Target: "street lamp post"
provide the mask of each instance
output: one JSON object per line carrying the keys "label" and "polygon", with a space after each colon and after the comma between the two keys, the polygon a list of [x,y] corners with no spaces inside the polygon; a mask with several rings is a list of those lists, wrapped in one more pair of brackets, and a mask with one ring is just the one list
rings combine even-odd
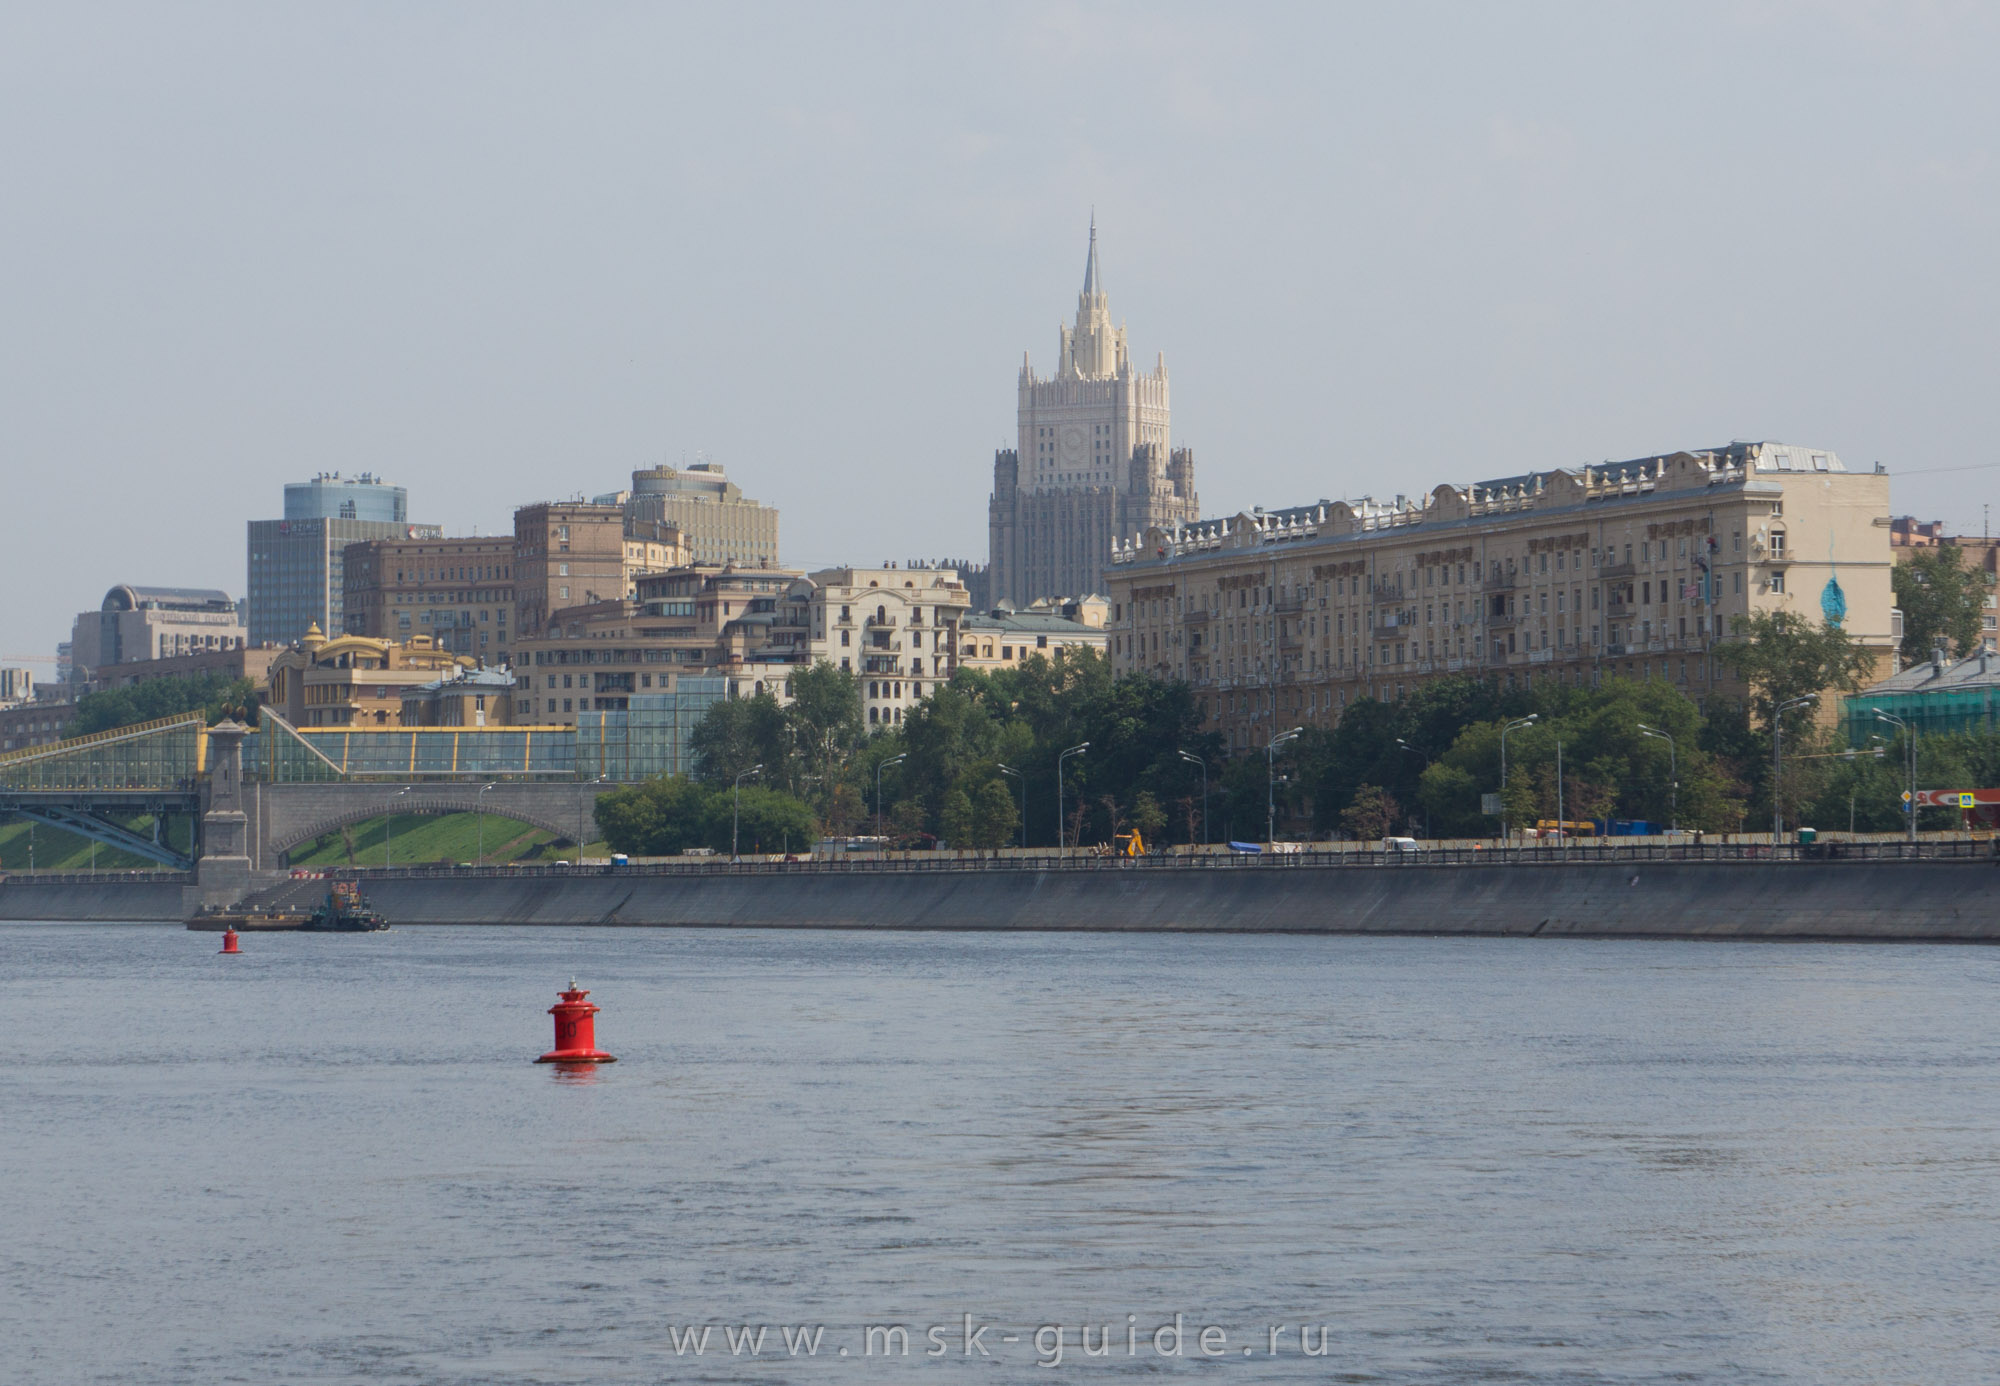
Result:
{"label": "street lamp post", "polygon": [[1878,720],[1898,726],[1902,730],[1906,743],[1906,757],[1908,776],[1908,839],[1913,845],[1916,840],[1917,807],[1916,796],[1916,759],[1914,730],[1905,719],[1873,707],[1871,711]]}
{"label": "street lamp post", "polygon": [[1063,819],[1063,761],[1071,755],[1080,755],[1087,752],[1091,743],[1087,741],[1061,752],[1058,757],[1058,813],[1057,818],[1059,859],[1067,855],[1066,832]]}
{"label": "street lamp post", "polygon": [[[1428,753],[1412,746],[1404,738],[1397,738],[1396,743],[1402,750],[1422,756],[1425,762],[1426,773],[1432,764],[1432,759]],[[1425,839],[1430,839],[1429,829],[1428,807],[1426,806],[1424,821]]]}
{"label": "street lamp post", "polygon": [[877,785],[877,838],[883,838],[882,774],[887,767],[901,763],[908,758],[909,753],[905,752],[878,762],[876,773]]}
{"label": "street lamp post", "polygon": [[732,822],[732,862],[739,861],[738,844],[738,836],[740,825],[740,790],[742,778],[761,774],[764,767],[760,763],[741,773],[735,777],[733,793],[734,799]]}
{"label": "street lamp post", "polygon": [[1026,820],[1027,804],[1025,776],[1022,771],[1002,763],[996,763],[998,769],[1005,775],[1012,776],[1020,783],[1021,811],[1019,828],[1021,849],[1026,850]]}
{"label": "street lamp post", "polygon": [[1501,777],[1500,786],[1502,797],[1502,844],[1505,845],[1509,838],[1510,827],[1506,812],[1504,797],[1508,782],[1508,766],[1506,746],[1507,736],[1511,731],[1528,726],[1537,722],[1539,714],[1533,714],[1507,723],[1503,728],[1501,738]]}
{"label": "street lamp post", "polygon": [[483,865],[483,835],[484,817],[482,804],[484,793],[497,787],[497,781],[483,786],[476,794],[475,801],[478,823],[477,848],[475,858],[475,865]]}
{"label": "street lamp post", "polygon": [[1817,701],[1818,695],[1814,693],[1787,700],[1776,705],[1773,710],[1774,769],[1773,774],[1773,846],[1775,850],[1782,838],[1782,717],[1785,711]]}
{"label": "street lamp post", "polygon": [[1671,734],[1663,730],[1641,723],[1636,725],[1643,736],[1668,742],[1670,754],[1670,833],[1677,833],[1677,795],[1678,787],[1677,764],[1677,746]]}
{"label": "street lamp post", "polygon": [[1272,737],[1267,746],[1267,843],[1275,843],[1275,753],[1278,748],[1296,739],[1303,732],[1303,727],[1295,727]]}
{"label": "street lamp post", "polygon": [[1208,804],[1208,786],[1207,767],[1205,759],[1193,755],[1182,750],[1177,753],[1183,761],[1195,764],[1200,768],[1202,785],[1202,844],[1205,848],[1209,845]]}
{"label": "street lamp post", "polygon": [[390,846],[393,828],[393,805],[395,799],[402,797],[410,792],[410,788],[406,786],[388,797],[385,812],[385,853],[384,864],[386,869],[391,865]]}

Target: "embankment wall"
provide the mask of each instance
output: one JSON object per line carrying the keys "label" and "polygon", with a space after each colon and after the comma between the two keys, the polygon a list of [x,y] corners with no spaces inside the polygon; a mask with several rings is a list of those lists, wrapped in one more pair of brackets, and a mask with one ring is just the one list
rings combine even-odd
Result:
{"label": "embankment wall", "polygon": [[[395,923],[1004,930],[1033,929],[1447,934],[1741,939],[1821,939],[2000,942],[2000,867],[1986,861],[1762,863],[1667,862],[1478,866],[1264,866],[1227,870],[1131,870],[1110,861],[1093,869],[731,874],[691,875],[606,871],[380,878],[363,883],[373,903]],[[65,897],[58,887],[21,886],[19,877],[0,886],[0,918],[91,919],[180,918],[179,888],[92,885]],[[324,884],[300,882],[299,903]]]}

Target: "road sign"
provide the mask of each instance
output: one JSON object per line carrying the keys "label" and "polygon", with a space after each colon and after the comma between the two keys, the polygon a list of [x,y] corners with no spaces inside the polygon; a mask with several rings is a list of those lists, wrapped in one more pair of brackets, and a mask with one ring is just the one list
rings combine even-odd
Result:
{"label": "road sign", "polygon": [[1481,813],[1490,816],[1501,816],[1504,812],[1501,795],[1494,793],[1483,793]]}
{"label": "road sign", "polygon": [[1973,793],[1967,792],[1961,792],[1958,796],[1958,806],[1962,808],[1971,808],[1975,806],[1975,797]]}
{"label": "road sign", "polygon": [[1903,802],[1907,804],[1911,801],[1912,796],[1910,792],[1906,790],[1901,793],[1900,797]]}

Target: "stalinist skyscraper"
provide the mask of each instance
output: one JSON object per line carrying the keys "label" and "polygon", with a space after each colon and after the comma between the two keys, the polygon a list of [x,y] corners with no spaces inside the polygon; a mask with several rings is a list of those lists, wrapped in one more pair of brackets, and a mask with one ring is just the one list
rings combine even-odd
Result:
{"label": "stalinist skyscraper", "polygon": [[1020,606],[1041,597],[1081,596],[1100,590],[1113,539],[1199,518],[1191,450],[1170,448],[1169,386],[1163,354],[1150,374],[1138,374],[1130,364],[1125,327],[1113,327],[1100,272],[1094,218],[1074,327],[1059,327],[1059,361],[1053,378],[1038,378],[1025,353],[1018,380],[1018,447],[996,452],[989,521],[992,597]]}

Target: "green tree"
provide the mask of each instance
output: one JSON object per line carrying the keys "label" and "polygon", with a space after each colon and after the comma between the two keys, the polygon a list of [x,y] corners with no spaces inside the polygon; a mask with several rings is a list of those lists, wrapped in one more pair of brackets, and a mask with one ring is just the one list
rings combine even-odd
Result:
{"label": "green tree", "polygon": [[1013,796],[1004,780],[993,778],[983,783],[972,797],[972,816],[970,840],[974,846],[990,850],[1011,845],[1016,837],[1019,819]]}
{"label": "green tree", "polygon": [[638,784],[622,786],[598,796],[595,812],[596,822],[610,850],[635,855],[671,855],[708,841],[714,791],[684,776],[664,776]]}
{"label": "green tree", "polygon": [[791,729],[784,710],[772,695],[765,693],[746,698],[720,700],[711,706],[689,735],[695,778],[711,785],[733,784],[737,776],[761,764],[763,781],[767,785],[793,786],[798,775],[793,759]]}
{"label": "green tree", "polygon": [[252,724],[258,719],[255,684],[249,679],[232,679],[220,672],[192,676],[149,679],[123,687],[83,695],[77,702],[77,712],[66,734],[78,736],[197,711],[203,712],[211,724],[222,719],[225,710],[241,707]]}
{"label": "green tree", "polygon": [[1356,840],[1378,840],[1390,835],[1392,827],[1401,819],[1401,809],[1392,796],[1380,786],[1364,784],[1357,787],[1348,806],[1340,815],[1341,828]]}
{"label": "green tree", "polygon": [[861,683],[858,677],[823,660],[792,675],[788,689],[791,699],[784,716],[792,731],[792,741],[810,773],[817,775],[823,794],[830,794],[840,771],[864,738]]}
{"label": "green tree", "polygon": [[745,782],[741,789],[739,826],[737,815],[737,797],[734,790],[715,789],[709,793],[704,818],[704,843],[718,852],[730,851],[733,837],[741,854],[808,851],[817,839],[816,821],[807,805],[791,793]]}
{"label": "green tree", "polygon": [[1990,590],[1985,572],[1965,566],[1960,548],[1947,544],[1935,548],[1907,550],[1908,560],[1892,565],[1891,576],[1896,603],[1903,615],[1902,657],[1911,664],[1931,659],[1935,647],[1943,646],[1949,655],[1963,656],[1977,649],[1982,642],[1983,603]]}
{"label": "green tree", "polygon": [[1731,627],[1735,638],[1716,647],[1716,656],[1750,687],[1752,712],[1768,733],[1774,706],[1805,695],[1857,691],[1874,669],[1875,657],[1840,624],[1817,620],[1784,610],[1735,617]]}
{"label": "green tree", "polygon": [[1168,815],[1156,796],[1149,790],[1140,790],[1134,795],[1130,815],[1131,823],[1142,835],[1149,847],[1158,839],[1167,825]]}
{"label": "green tree", "polygon": [[972,799],[962,787],[954,786],[945,793],[941,815],[942,841],[954,848],[964,848],[972,845],[974,814]]}

